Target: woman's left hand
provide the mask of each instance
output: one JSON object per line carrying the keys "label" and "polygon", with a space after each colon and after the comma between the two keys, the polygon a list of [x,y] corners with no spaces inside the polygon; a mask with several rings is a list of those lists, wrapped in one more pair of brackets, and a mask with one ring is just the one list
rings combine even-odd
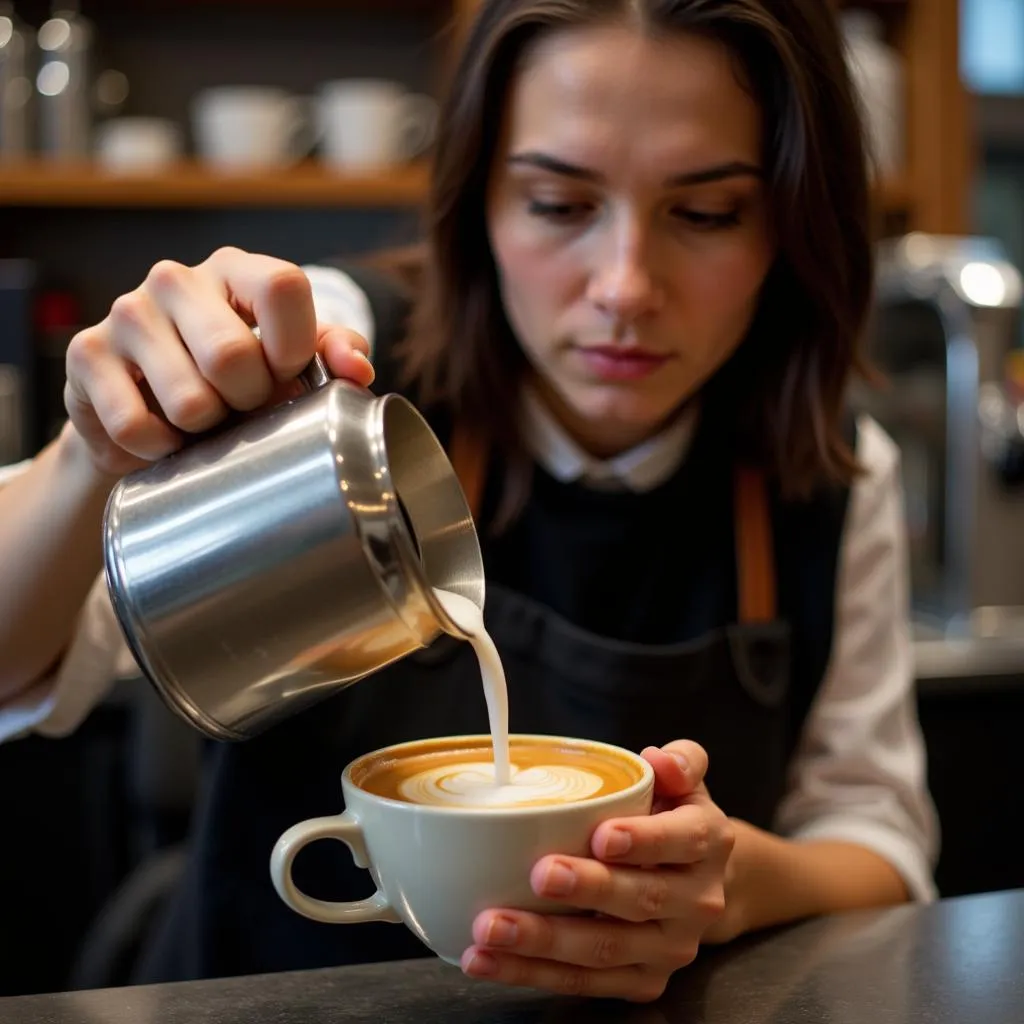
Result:
{"label": "woman's left hand", "polygon": [[703,933],[719,919],[725,908],[725,873],[734,842],[733,826],[710,797],[704,784],[708,756],[698,744],[681,740],[661,748],[648,748],[642,753],[655,770],[655,803],[652,816],[617,819],[603,823],[595,832],[590,846],[595,859],[551,855],[539,861],[530,875],[534,893],[572,908],[596,912],[597,916],[544,915],[514,910],[488,910],[477,916],[473,931],[475,944],[462,956],[463,971],[472,977],[568,995],[619,998],[643,1003],[660,997],[674,971],[694,961]]}

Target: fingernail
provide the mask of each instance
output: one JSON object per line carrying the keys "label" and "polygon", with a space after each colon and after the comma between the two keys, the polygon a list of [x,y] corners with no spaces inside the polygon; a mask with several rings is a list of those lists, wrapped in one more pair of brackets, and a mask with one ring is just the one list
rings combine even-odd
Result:
{"label": "fingernail", "polygon": [[464,970],[466,974],[481,977],[494,976],[498,971],[498,962],[493,956],[479,950],[474,952],[469,961],[465,966]]}
{"label": "fingernail", "polygon": [[488,928],[486,936],[486,945],[499,947],[515,945],[519,938],[519,932],[518,925],[512,920],[506,917],[498,916],[493,918]]}
{"label": "fingernail", "polygon": [[681,754],[673,752],[671,755],[674,759],[682,771],[685,773],[689,772],[690,765],[686,757]]}
{"label": "fingernail", "polygon": [[544,877],[543,889],[545,894],[553,896],[568,896],[575,887],[576,878],[572,869],[561,863],[555,861],[549,868]]}
{"label": "fingernail", "polygon": [[611,830],[605,844],[605,850],[606,856],[617,857],[624,855],[632,848],[632,836],[627,831],[617,828]]}

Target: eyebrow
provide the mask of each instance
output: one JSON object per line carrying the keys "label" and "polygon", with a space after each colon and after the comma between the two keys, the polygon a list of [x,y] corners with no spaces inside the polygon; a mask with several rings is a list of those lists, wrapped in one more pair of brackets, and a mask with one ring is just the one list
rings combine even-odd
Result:
{"label": "eyebrow", "polygon": [[[742,176],[751,176],[760,178],[763,174],[761,168],[754,164],[738,160],[698,169],[670,177],[665,183],[666,187],[678,187],[704,184]],[[529,166],[574,179],[598,183],[603,179],[598,172],[566,162],[558,158],[542,152],[529,151],[510,155],[506,163],[515,166]]]}

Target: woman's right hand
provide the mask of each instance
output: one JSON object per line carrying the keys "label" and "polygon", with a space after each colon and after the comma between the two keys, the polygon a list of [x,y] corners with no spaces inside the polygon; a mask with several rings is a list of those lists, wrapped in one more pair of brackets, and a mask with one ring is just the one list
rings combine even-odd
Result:
{"label": "woman's right hand", "polygon": [[[65,402],[71,423],[86,445],[97,470],[118,477],[181,448],[186,434],[200,433],[215,426],[233,410],[248,412],[296,394],[296,378],[319,350],[333,375],[367,386],[374,380],[366,341],[350,329],[317,323],[310,283],[299,266],[269,257],[224,247],[194,268],[166,260],[155,265],[138,288],[116,299],[104,321],[75,335],[68,348]],[[261,338],[251,329],[258,324]]]}

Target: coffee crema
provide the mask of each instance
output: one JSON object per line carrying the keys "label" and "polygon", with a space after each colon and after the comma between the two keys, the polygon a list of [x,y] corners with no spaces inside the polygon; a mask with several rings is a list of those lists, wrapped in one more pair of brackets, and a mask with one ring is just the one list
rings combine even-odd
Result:
{"label": "coffee crema", "polygon": [[353,772],[353,781],[359,788],[381,797],[420,805],[471,808],[537,807],[580,802],[620,792],[642,780],[642,772],[636,764],[599,747],[513,738],[510,745],[510,782],[496,786],[493,747],[489,744],[452,746],[441,741],[429,741],[406,748],[400,755],[370,760]]}

